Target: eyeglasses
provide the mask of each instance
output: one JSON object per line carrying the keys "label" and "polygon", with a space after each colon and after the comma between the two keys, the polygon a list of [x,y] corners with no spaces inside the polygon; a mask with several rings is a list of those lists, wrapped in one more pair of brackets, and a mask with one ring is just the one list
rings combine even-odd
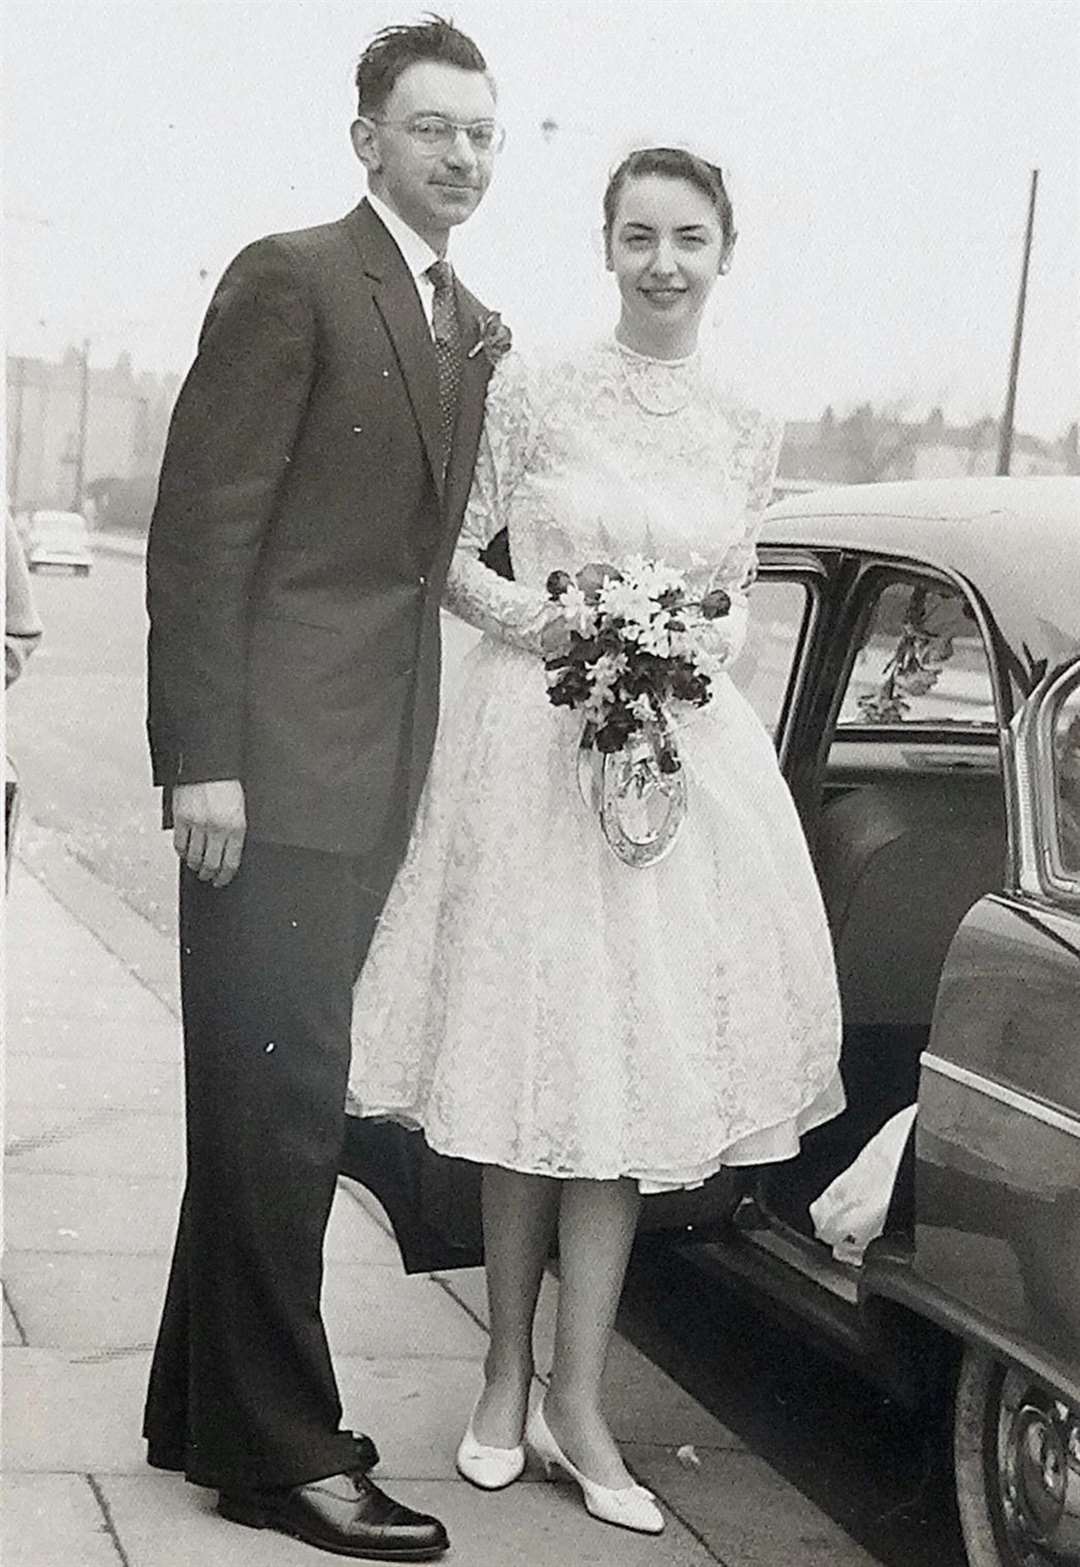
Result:
{"label": "eyeglasses", "polygon": [[467,122],[458,122],[440,115],[416,115],[403,119],[378,119],[372,116],[372,123],[403,129],[416,146],[426,154],[435,155],[449,150],[454,144],[459,130],[464,132],[474,153],[495,154],[501,150],[505,141],[505,128],[496,121],[484,119]]}

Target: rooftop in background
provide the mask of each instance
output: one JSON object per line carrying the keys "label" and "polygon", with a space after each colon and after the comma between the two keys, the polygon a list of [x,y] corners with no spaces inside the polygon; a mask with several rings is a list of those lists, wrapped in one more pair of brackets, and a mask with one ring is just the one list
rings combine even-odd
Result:
{"label": "rooftop in background", "polygon": [[[877,411],[867,404],[840,418],[829,407],[819,420],[788,422],[780,462],[781,480],[821,483],[864,483],[896,479],[951,478],[995,474],[998,452],[998,421],[987,416],[966,425],[948,425],[940,408],[922,420],[905,419],[888,407]],[[1013,475],[1080,474],[1079,430],[1075,423],[1055,442],[1015,431],[1012,446],[1011,471]]]}

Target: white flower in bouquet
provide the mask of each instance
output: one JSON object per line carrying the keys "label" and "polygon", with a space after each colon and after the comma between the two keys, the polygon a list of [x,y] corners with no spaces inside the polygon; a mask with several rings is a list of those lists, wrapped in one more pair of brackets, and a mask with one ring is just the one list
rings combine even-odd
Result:
{"label": "white flower in bouquet", "polygon": [[592,664],[592,674],[594,685],[608,689],[613,688],[618,678],[625,670],[627,666],[627,660],[624,654],[603,654]]}
{"label": "white flower in bouquet", "polygon": [[576,631],[583,635],[591,635],[596,629],[595,613],[582,590],[575,584],[571,584],[563,593],[559,602],[567,629]]}
{"label": "white flower in bouquet", "polygon": [[671,634],[664,622],[658,619],[640,629],[635,639],[641,651],[663,658],[672,657]]}
{"label": "white flower in bouquet", "polygon": [[600,591],[598,606],[600,613],[625,621],[624,634],[632,640],[637,640],[638,629],[648,627],[660,611],[659,606],[646,588],[631,580],[616,581],[610,579]]}

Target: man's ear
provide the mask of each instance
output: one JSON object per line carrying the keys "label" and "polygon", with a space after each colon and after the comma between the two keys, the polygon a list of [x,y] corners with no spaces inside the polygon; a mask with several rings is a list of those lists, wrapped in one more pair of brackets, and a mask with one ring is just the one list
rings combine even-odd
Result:
{"label": "man's ear", "polygon": [[374,124],[366,118],[356,118],[350,128],[350,136],[356,156],[370,173],[377,173],[381,166]]}
{"label": "man's ear", "polygon": [[605,267],[607,271],[614,272],[614,264],[612,252],[611,240],[609,235],[605,233],[603,241]]}

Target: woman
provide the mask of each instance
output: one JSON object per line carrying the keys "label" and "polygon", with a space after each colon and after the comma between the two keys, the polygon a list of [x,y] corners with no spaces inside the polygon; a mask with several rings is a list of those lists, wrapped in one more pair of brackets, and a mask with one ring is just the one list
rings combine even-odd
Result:
{"label": "woman", "polygon": [[[548,703],[542,656],[546,632],[561,613],[543,588],[551,571],[643,554],[683,570],[696,587],[728,589],[733,612],[715,624],[721,657],[734,656],[744,628],[756,530],[773,481],[781,431],[754,412],[725,401],[698,358],[698,328],[712,287],[729,266],[736,233],[720,170],[681,150],[653,148],[632,154],[611,177],[604,204],[607,264],[617,281],[622,304],[615,336],[529,385],[513,355],[498,365],[489,392],[486,433],[446,602],[486,635],[466,661],[457,705],[446,715],[408,857],[393,888],[355,995],[353,1109],[420,1127],[433,1149],[483,1165],[483,1231],[492,1329],[483,1389],[457,1458],[464,1476],[492,1490],[517,1478],[524,1465],[523,1434],[543,1461],[576,1479],[594,1516],[651,1533],[664,1524],[651,1494],[633,1483],[601,1414],[599,1383],[643,1193],[698,1185],[724,1165],[790,1158],[802,1133],[840,1110],[838,1005],[826,923],[807,850],[768,735],[724,671],[708,705],[683,724],[679,742],[689,779],[689,812],[678,842],[662,863],[633,869],[613,856],[574,781],[582,717]],[[526,1426],[535,1306],[545,1258],[557,1227],[561,1285],[551,1386]],[[517,580],[508,583],[480,562],[480,552],[505,525]]]}

